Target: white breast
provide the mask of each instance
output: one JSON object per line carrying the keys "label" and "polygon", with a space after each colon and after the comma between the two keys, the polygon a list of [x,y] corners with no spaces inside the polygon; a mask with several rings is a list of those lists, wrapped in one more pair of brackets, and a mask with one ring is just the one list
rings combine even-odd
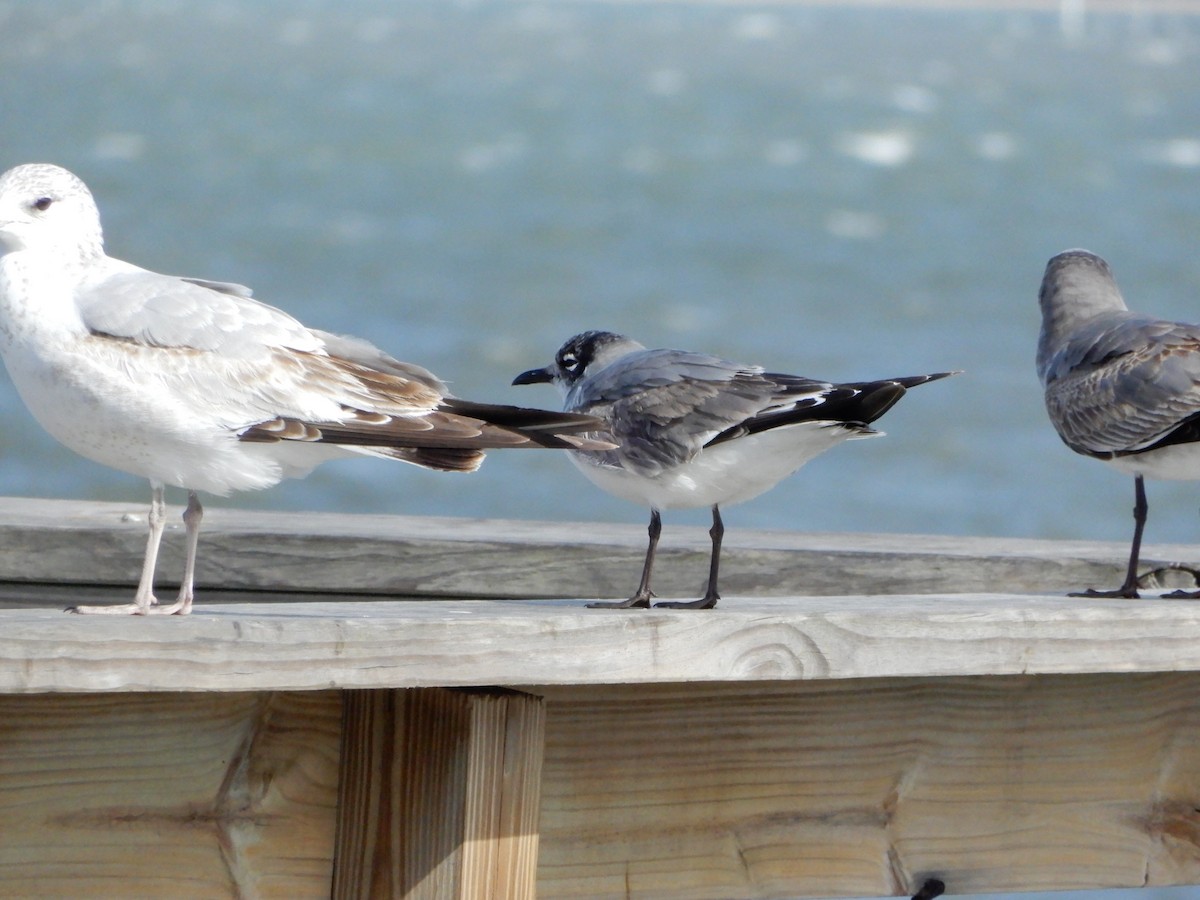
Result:
{"label": "white breast", "polygon": [[689,461],[651,478],[623,468],[598,465],[584,454],[571,454],[572,460],[593,483],[612,495],[661,510],[735,504],[758,496],[826,450],[851,438],[877,436],[878,432],[866,434],[836,425],[804,422],[725,442],[703,450]]}
{"label": "white breast", "polygon": [[1169,446],[1145,453],[1106,460],[1111,466],[1124,473],[1132,475],[1142,475],[1148,478],[1166,480],[1200,480],[1200,443],[1183,443]]}

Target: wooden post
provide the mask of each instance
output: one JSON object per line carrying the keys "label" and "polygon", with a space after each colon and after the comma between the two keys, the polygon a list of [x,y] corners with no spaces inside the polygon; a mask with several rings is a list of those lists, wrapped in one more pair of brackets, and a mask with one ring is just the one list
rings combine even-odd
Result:
{"label": "wooden post", "polygon": [[545,722],[542,699],[506,690],[434,690],[351,690],[344,694],[342,765],[332,896],[337,900],[488,898],[531,898],[535,896],[541,775]]}

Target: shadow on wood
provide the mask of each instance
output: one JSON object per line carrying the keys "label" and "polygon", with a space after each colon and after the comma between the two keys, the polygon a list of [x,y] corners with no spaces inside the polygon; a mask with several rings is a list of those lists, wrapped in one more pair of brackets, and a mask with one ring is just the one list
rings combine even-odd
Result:
{"label": "shadow on wood", "polygon": [[544,734],[544,707],[540,699],[508,690],[415,690],[346,691],[342,748],[343,762],[332,896],[337,900],[491,898],[516,900],[535,897],[541,769]]}

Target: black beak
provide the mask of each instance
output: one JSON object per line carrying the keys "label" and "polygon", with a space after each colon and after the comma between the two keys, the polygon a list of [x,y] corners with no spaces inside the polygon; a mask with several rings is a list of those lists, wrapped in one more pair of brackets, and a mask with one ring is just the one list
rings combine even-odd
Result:
{"label": "black beak", "polygon": [[525,385],[543,383],[549,383],[553,381],[553,376],[549,368],[550,367],[527,370],[517,376],[512,383],[514,385]]}

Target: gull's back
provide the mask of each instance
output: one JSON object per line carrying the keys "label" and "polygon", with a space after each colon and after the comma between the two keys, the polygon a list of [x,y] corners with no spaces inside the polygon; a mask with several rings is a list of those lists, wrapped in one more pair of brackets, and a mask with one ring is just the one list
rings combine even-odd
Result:
{"label": "gull's back", "polygon": [[1049,417],[1065,443],[1077,452],[1106,459],[1144,452],[1168,440],[1200,409],[1200,326],[1163,320],[1129,311],[1105,261],[1089,252],[1074,250],[1055,256],[1048,264],[1039,295],[1043,318],[1036,365],[1045,389],[1045,401]]}

